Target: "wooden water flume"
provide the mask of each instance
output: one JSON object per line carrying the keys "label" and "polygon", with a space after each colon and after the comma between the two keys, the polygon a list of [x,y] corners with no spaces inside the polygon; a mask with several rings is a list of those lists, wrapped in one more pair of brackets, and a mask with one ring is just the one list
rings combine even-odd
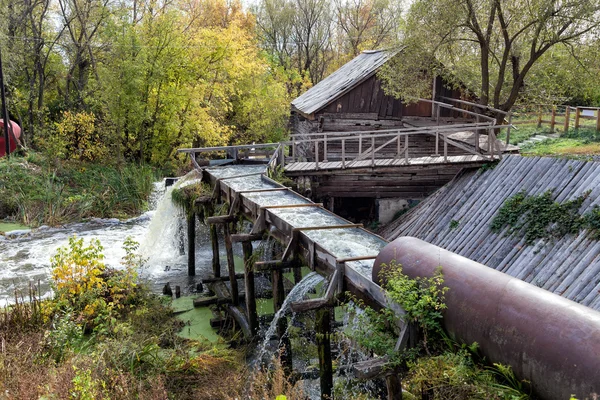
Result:
{"label": "wooden water flume", "polygon": [[[370,265],[387,241],[367,231],[359,224],[355,224],[341,218],[325,209],[322,204],[315,203],[267,177],[268,170],[275,168],[281,153],[280,149],[275,151],[267,167],[237,165],[232,167],[200,168],[203,182],[210,183],[211,195],[198,197],[188,215],[189,252],[194,254],[194,225],[189,221],[201,216],[209,226],[213,252],[213,276],[203,280],[215,295],[195,301],[198,306],[217,304],[222,306],[239,327],[248,341],[254,340],[259,329],[254,278],[255,271],[270,272],[275,313],[280,309],[285,299],[283,271],[287,269],[293,269],[294,284],[301,280],[300,267],[304,265],[323,275],[329,276],[329,283],[325,295],[321,298],[292,303],[291,308],[295,313],[316,310],[318,314],[317,322],[320,371],[323,397],[331,396],[332,386],[332,364],[330,347],[331,327],[330,320],[336,298],[347,290],[377,307],[389,307],[383,290],[370,279]],[[253,252],[252,242],[268,236],[275,238],[284,250],[271,261],[258,261]],[[343,240],[367,241],[374,249],[355,252],[351,247],[333,248],[331,243],[319,240],[324,234],[344,235]],[[234,266],[233,245],[236,241],[242,244],[244,263],[244,273],[237,275]],[[217,230],[222,230],[227,258],[227,273],[221,276]],[[288,340],[282,340],[282,364],[287,371],[291,371],[291,346]],[[323,219],[326,223],[314,223],[309,219],[292,223],[288,217],[289,212],[300,212]],[[240,233],[235,231],[236,223],[241,217],[253,223],[251,233]],[[287,327],[287,319],[281,318],[277,326],[278,337],[283,337]],[[221,203],[228,204],[225,215],[213,215],[215,208]],[[195,275],[195,258],[189,257],[188,271],[190,275]],[[408,330],[400,328],[405,335]],[[240,306],[243,299],[245,307]]]}

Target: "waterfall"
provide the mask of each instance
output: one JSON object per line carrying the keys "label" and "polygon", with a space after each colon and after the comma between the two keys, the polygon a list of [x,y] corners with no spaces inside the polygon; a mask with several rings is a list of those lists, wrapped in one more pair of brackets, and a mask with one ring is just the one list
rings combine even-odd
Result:
{"label": "waterfall", "polygon": [[140,245],[140,253],[144,255],[147,259],[148,273],[153,276],[164,270],[166,266],[174,263],[178,261],[177,256],[183,260],[184,256],[180,251],[180,247],[186,248],[185,243],[188,237],[184,234],[182,221],[183,219],[181,210],[173,203],[171,196],[173,190],[197,183],[201,182],[201,177],[198,172],[194,170],[182,177],[173,185],[167,188],[164,194],[159,200],[145,236]]}
{"label": "waterfall", "polygon": [[294,286],[285,299],[281,308],[276,312],[272,321],[266,333],[258,354],[257,361],[261,361],[266,352],[266,348],[269,344],[270,338],[275,332],[278,320],[286,313],[291,303],[301,300],[309,291],[315,288],[318,284],[324,280],[322,276],[315,272],[311,272],[304,277],[298,284]]}

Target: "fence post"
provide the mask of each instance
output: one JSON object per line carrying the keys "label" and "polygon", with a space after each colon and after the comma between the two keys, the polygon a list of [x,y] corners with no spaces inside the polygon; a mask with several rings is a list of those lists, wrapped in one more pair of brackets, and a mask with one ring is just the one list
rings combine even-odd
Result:
{"label": "fence post", "polygon": [[570,121],[570,106],[566,106],[565,113],[564,131],[565,133],[568,132]]}
{"label": "fence post", "polygon": [[542,111],[542,107],[540,105],[538,111],[538,117],[537,126],[539,129],[542,125],[543,117]]}
{"label": "fence post", "polygon": [[575,118],[575,129],[579,129],[580,123],[580,115],[581,111],[579,107],[576,107],[575,112],[576,113]]}
{"label": "fence post", "polygon": [[551,132],[553,132],[555,127],[556,111],[556,106],[553,106],[552,110],[551,119],[550,128]]}
{"label": "fence post", "polygon": [[597,108],[596,111],[596,131],[599,132],[600,132],[600,108]]}

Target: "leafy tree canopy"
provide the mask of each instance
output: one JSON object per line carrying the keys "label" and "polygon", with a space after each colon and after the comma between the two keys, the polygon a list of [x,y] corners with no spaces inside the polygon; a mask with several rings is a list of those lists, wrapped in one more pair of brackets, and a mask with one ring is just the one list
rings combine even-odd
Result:
{"label": "leafy tree canopy", "polygon": [[[593,67],[584,63],[591,53],[598,31],[599,23],[600,1],[596,0],[490,0],[415,0],[403,21],[404,37],[401,44],[404,50],[395,63],[390,63],[382,73],[388,91],[397,96],[407,98],[421,97],[431,89],[431,74],[441,75],[456,86],[465,86],[477,95],[480,103],[507,111],[520,99],[554,101],[575,95],[590,95],[590,89],[582,89],[583,84],[574,85],[574,79],[589,82],[589,73],[576,77],[570,66],[577,65],[576,71],[583,71]],[[570,79],[561,79],[568,74]]]}

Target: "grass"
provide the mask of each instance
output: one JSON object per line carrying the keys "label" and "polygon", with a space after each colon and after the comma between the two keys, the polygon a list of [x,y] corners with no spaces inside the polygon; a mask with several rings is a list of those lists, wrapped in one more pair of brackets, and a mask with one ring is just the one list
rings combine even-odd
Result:
{"label": "grass", "polygon": [[600,142],[588,143],[579,139],[563,138],[557,139],[537,144],[524,149],[524,154],[534,156],[566,156],[583,157],[600,156]]}
{"label": "grass", "polygon": [[152,189],[155,178],[153,170],[149,167],[132,164],[118,165],[104,165],[70,161],[57,165],[47,161],[45,157],[37,153],[31,153],[25,157],[14,156],[9,159],[0,159],[0,219],[6,219],[32,226],[64,224],[92,217],[109,218],[125,218],[136,215],[146,208],[148,196]]}

